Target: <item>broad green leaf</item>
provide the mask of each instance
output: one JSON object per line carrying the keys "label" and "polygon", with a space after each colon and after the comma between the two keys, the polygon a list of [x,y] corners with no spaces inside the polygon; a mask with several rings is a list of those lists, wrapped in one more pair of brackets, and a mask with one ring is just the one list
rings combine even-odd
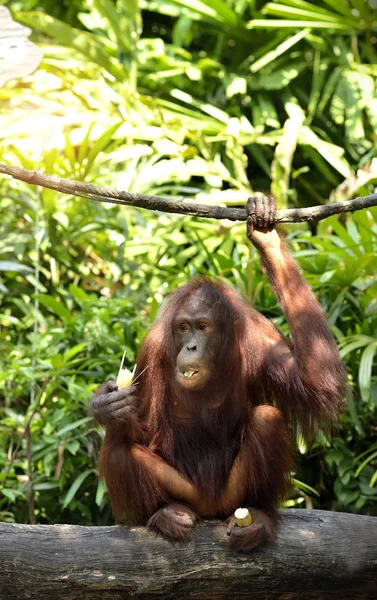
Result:
{"label": "broad green leaf", "polygon": [[355,477],[358,477],[360,473],[367,464],[376,458],[377,458],[377,451],[372,453],[361,463],[361,464],[357,469],[355,472]]}
{"label": "broad green leaf", "polygon": [[376,471],[372,477],[370,481],[369,486],[372,487],[377,483],[377,469]]}
{"label": "broad green leaf", "polygon": [[325,283],[333,278],[333,277],[336,273],[336,269],[332,269],[334,270],[325,271],[320,277],[320,281],[321,283]]}
{"label": "broad green leaf", "polygon": [[308,27],[315,29],[331,29],[344,30],[348,31],[350,28],[349,26],[337,21],[331,22],[318,20],[297,20],[293,19],[289,20],[283,19],[255,19],[248,22],[246,27],[249,29],[279,29],[283,27],[296,29]]}
{"label": "broad green leaf", "polygon": [[25,498],[25,494],[20,490],[8,488],[1,488],[1,493],[12,502],[16,502],[18,498],[19,499],[23,499]]}
{"label": "broad green leaf", "polygon": [[363,76],[359,73],[351,71],[347,71],[344,75],[347,82],[347,93],[346,116],[345,125],[347,137],[352,140],[361,140],[365,139],[364,122],[363,110],[373,98],[374,94],[374,82],[372,78],[367,76]]}
{"label": "broad green leaf", "polygon": [[0,261],[0,271],[24,272],[29,272],[29,273],[33,272],[33,269],[28,266],[22,264],[14,261]]}
{"label": "broad green leaf", "polygon": [[[343,72],[342,76],[338,83],[333,96],[330,109],[332,117],[337,124],[341,124],[345,123],[346,134],[349,139],[364,139],[365,135],[363,123],[363,116],[362,111],[364,104],[367,105],[369,100],[372,100],[373,88],[373,80],[367,77],[360,81],[360,74],[348,70]],[[365,102],[363,99],[363,94],[365,97]]]}
{"label": "broad green leaf", "polygon": [[[317,6],[310,2],[303,0],[280,0],[280,4],[286,5],[297,9],[304,10],[308,10],[312,12],[312,13],[316,13],[325,17],[333,16],[337,16],[327,9],[319,6]],[[348,7],[348,10],[343,14],[350,17],[353,15]],[[339,2],[336,0],[334,1],[338,3],[338,5],[346,0],[339,0]]]}
{"label": "broad green leaf", "polygon": [[85,135],[85,136],[80,145],[78,151],[77,161],[80,166],[83,162],[88,152],[91,142],[91,133],[94,127],[95,123],[94,122],[89,125],[89,126]]}
{"label": "broad green leaf", "polygon": [[92,421],[92,417],[84,417],[64,427],[56,432],[56,436],[62,436],[71,431],[78,428],[82,425]]}
{"label": "broad green leaf", "polygon": [[171,17],[179,17],[183,15],[188,18],[198,22],[203,21],[213,24],[223,32],[233,38],[249,44],[251,42],[250,33],[246,30],[245,25],[235,12],[226,3],[219,0],[202,0],[140,0],[140,6],[148,10],[152,10]]}
{"label": "broad green leaf", "polygon": [[361,396],[365,402],[369,400],[370,396],[371,375],[372,371],[372,367],[374,358],[377,348],[377,340],[367,346],[363,352],[361,358],[359,370],[359,384]]}
{"label": "broad green leaf", "polygon": [[174,24],[172,32],[173,42],[175,46],[183,47],[191,42],[193,37],[193,30],[192,26],[193,24],[193,20],[187,16],[180,16]]}
{"label": "broad green leaf", "polygon": [[65,442],[64,446],[65,446],[70,453],[75,456],[77,453],[80,447],[80,442],[77,440],[73,440],[69,442]]}
{"label": "broad green leaf", "polygon": [[100,507],[102,505],[103,499],[106,493],[106,487],[103,481],[99,479],[97,486],[97,488],[95,500],[96,505]]}
{"label": "broad green leaf", "polygon": [[257,95],[257,100],[259,105],[261,117],[262,121],[268,126],[275,129],[279,129],[281,126],[277,112],[274,104],[270,97],[266,94],[261,93]]}
{"label": "broad green leaf", "polygon": [[377,490],[372,489],[372,486],[361,483],[360,484],[360,490],[364,496],[369,496],[376,500],[377,500]]}
{"label": "broad green leaf", "polygon": [[[157,104],[171,111],[171,119],[174,115],[181,115],[185,120],[186,125],[189,130],[193,128],[197,130],[205,130],[209,134],[214,135],[222,131],[222,125],[215,119],[209,118],[185,106],[172,102],[161,99],[156,99]],[[154,128],[154,137],[150,139],[156,139],[163,136],[164,132],[158,128]],[[185,95],[185,103],[187,100],[190,104],[190,96]],[[147,139],[149,138],[142,135],[143,139]],[[225,113],[227,119],[229,118]]]}
{"label": "broad green leaf", "polygon": [[54,355],[50,359],[52,367],[56,370],[60,370],[63,369],[64,365],[63,356],[59,353],[58,353]]}
{"label": "broad green leaf", "polygon": [[69,324],[72,320],[72,316],[68,309],[64,306],[62,302],[50,296],[42,294],[38,294],[37,298],[40,304],[41,304],[50,310],[59,317],[61,318],[64,323]]}
{"label": "broad green leaf", "polygon": [[138,0],[117,0],[117,6],[120,11],[128,15],[129,18],[133,20],[136,25],[141,28],[140,1]]}
{"label": "broad green leaf", "polygon": [[212,22],[213,20],[211,16],[195,10],[195,5],[191,11],[191,7],[187,4],[183,11],[181,6],[173,0],[139,0],[140,7],[142,10],[146,10],[167,16],[170,18],[177,18],[184,16],[194,21],[207,21]]}
{"label": "broad green leaf", "polygon": [[87,155],[87,162],[85,167],[84,176],[85,178],[91,169],[94,161],[100,152],[104,150],[109,143],[115,133],[119,128],[123,122],[118,122],[113,125],[109,128],[93,143],[92,143],[89,151]]}
{"label": "broad green leaf", "polygon": [[90,295],[81,288],[72,284],[69,287],[69,291],[72,296],[77,303],[84,305],[88,303],[89,301]]}
{"label": "broad green leaf", "polygon": [[320,139],[313,131],[304,125],[301,129],[299,141],[300,144],[307,144],[311,146],[335,169],[345,177],[350,176],[352,171],[348,162],[343,157],[344,149],[340,147]]}
{"label": "broad green leaf", "polygon": [[239,94],[245,95],[247,90],[247,81],[245,78],[241,77],[233,76],[231,83],[227,86],[226,90],[226,94],[227,98],[232,98],[234,95]]}
{"label": "broad green leaf", "polygon": [[336,448],[333,448],[327,452],[325,457],[326,461],[329,465],[335,464],[339,466],[341,462],[343,459],[344,455],[342,451]]}
{"label": "broad green leaf", "polygon": [[[328,160],[325,160],[321,154],[312,146],[305,146],[305,154],[306,156],[321,175],[334,187],[338,185],[339,179],[329,164]],[[319,197],[321,204],[324,200],[320,197]]]}
{"label": "broad green leaf", "polygon": [[336,67],[332,72],[324,86],[321,98],[318,105],[318,114],[322,113],[325,109],[342,75],[342,67]]}
{"label": "broad green leaf", "polygon": [[276,148],[273,162],[271,167],[272,175],[272,180],[271,189],[277,200],[279,208],[286,208],[288,203],[288,197],[290,177],[293,158],[302,126],[305,118],[305,114],[299,106],[293,102],[288,102],[285,107],[289,117],[286,121],[283,128],[283,134]]}
{"label": "broad green leaf", "polygon": [[[112,152],[106,152],[106,161],[110,164],[116,164],[132,160],[139,160],[144,157],[150,156],[154,155],[153,148],[144,144],[135,144],[131,146],[124,146]],[[160,140],[161,134],[155,140],[154,146]]]}
{"label": "broad green leaf", "polygon": [[68,363],[72,358],[78,354],[85,348],[88,346],[88,342],[84,342],[76,345],[72,347],[65,352],[63,356],[64,363]]}
{"label": "broad green leaf", "polygon": [[65,497],[63,503],[63,508],[66,508],[74,498],[76,494],[87,477],[91,474],[92,474],[92,470],[88,469],[83,472],[84,473],[79,474],[72,484]]}
{"label": "broad green leaf", "polygon": [[266,54],[258,59],[258,60],[251,64],[250,69],[251,73],[255,73],[268,64],[275,60],[285,52],[293,46],[304,38],[311,30],[307,28],[288,38],[274,49],[270,51]]}
{"label": "broad green leaf", "polygon": [[70,164],[71,169],[74,173],[76,162],[76,157],[75,150],[71,142],[67,133],[65,133],[65,154]]}
{"label": "broad green leaf", "polygon": [[309,125],[315,114],[320,97],[321,91],[323,88],[329,64],[328,61],[322,59],[321,53],[318,51],[316,51],[314,56],[313,75],[312,84],[310,92],[310,96],[307,109],[308,117],[305,123]]}
{"label": "broad green leaf", "polygon": [[239,24],[239,20],[236,14],[226,3],[221,0],[170,0],[171,3],[190,9],[190,11],[195,11],[204,16],[208,17],[213,20],[227,25],[227,27],[234,27]]}
{"label": "broad green leaf", "polygon": [[331,7],[336,11],[342,14],[347,17],[351,16],[351,8],[347,0],[324,0],[322,1]]}
{"label": "broad green leaf", "polygon": [[343,75],[339,81],[337,85],[333,95],[330,109],[331,115],[336,124],[343,124],[345,119],[345,115],[347,103],[347,82]]}
{"label": "broad green leaf", "polygon": [[349,354],[355,350],[368,345],[373,342],[373,338],[366,336],[353,336],[358,339],[353,339],[347,343],[344,344],[344,342],[347,342],[347,337],[344,341],[340,350],[340,354],[343,359],[347,354]]}
{"label": "broad green leaf", "polygon": [[314,10],[310,3],[301,3],[301,9],[297,6],[289,6],[275,2],[273,3],[267,3],[263,8],[262,12],[265,14],[270,14],[276,16],[280,16],[289,19],[289,18],[293,19],[313,21],[320,21],[337,25],[342,24],[344,28],[354,27],[358,29],[360,26],[359,21],[350,15],[350,18],[342,17],[324,9],[320,11]]}
{"label": "broad green leaf", "polygon": [[3,313],[0,313],[0,321],[4,326],[13,325],[17,327],[22,328],[24,327],[23,323],[17,318]]}
{"label": "broad green leaf", "polygon": [[346,247],[351,250],[354,255],[360,258],[362,254],[362,250],[359,245],[352,237],[347,229],[343,225],[336,216],[329,218],[328,224],[332,226],[333,229],[340,239],[344,241]]}
{"label": "broad green leaf", "polygon": [[33,484],[33,487],[34,491],[41,491],[55,489],[60,487],[60,483],[44,482],[43,483],[39,483]]}
{"label": "broad green leaf", "polygon": [[131,35],[131,29],[129,20],[125,16],[118,12],[114,3],[110,0],[94,0],[94,5],[98,11],[107,22],[110,29],[115,37],[119,47],[126,53],[130,52],[133,47],[133,41]]}
{"label": "broad green leaf", "polygon": [[264,74],[265,73],[254,74],[248,77],[248,85],[251,90],[279,90],[284,88],[302,72],[308,65],[304,62],[300,61],[298,62],[291,62],[282,68],[272,72]]}
{"label": "broad green leaf", "polygon": [[312,494],[313,494],[319,497],[320,495],[314,488],[303,482],[294,478],[292,480],[293,485],[297,487],[307,493]]}
{"label": "broad green leaf", "polygon": [[354,463],[356,463],[360,461],[363,457],[368,455],[375,450],[377,450],[377,443],[374,443],[366,450],[360,454],[354,459]]}
{"label": "broad green leaf", "polygon": [[177,89],[173,89],[170,93],[172,97],[193,106],[197,107],[205,113],[214,118],[224,123],[228,123],[229,117],[227,113],[218,108],[211,104],[202,102],[195,99],[187,93]]}
{"label": "broad green leaf", "polygon": [[127,80],[128,76],[127,72],[121,64],[111,57],[98,36],[74,28],[67,24],[41,12],[25,12],[17,14],[17,18],[24,23],[58,40],[62,43],[71,46],[81,53],[88,59],[102,67],[116,79],[120,81]]}
{"label": "broad green leaf", "polygon": [[353,220],[347,220],[346,224],[346,228],[355,245],[360,246],[362,246],[362,242],[359,230],[356,224]]}
{"label": "broad green leaf", "polygon": [[349,414],[354,425],[358,433],[361,435],[363,434],[363,430],[359,416],[357,410],[355,402],[351,394],[352,393],[349,393],[346,398]]}
{"label": "broad green leaf", "polygon": [[372,98],[367,104],[365,108],[372,130],[377,130],[377,98]]}

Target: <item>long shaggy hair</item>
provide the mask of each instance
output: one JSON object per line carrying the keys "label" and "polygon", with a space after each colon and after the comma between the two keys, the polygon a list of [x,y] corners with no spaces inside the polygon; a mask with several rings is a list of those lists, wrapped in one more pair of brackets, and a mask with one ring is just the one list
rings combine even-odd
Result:
{"label": "long shaggy hair", "polygon": [[[244,503],[272,515],[279,500],[286,495],[292,466],[291,434],[297,430],[308,437],[324,422],[335,421],[345,389],[345,372],[333,339],[323,319],[319,317],[321,309],[313,296],[304,308],[305,315],[297,315],[296,336],[307,360],[295,355],[295,346],[280,333],[270,321],[246,304],[236,292],[226,285],[201,277],[185,285],[170,295],[160,311],[157,320],[146,336],[137,359],[138,422],[133,424],[132,435],[123,433],[121,423],[116,430],[107,430],[100,458],[100,470],[106,479],[115,518],[119,521],[145,522],[168,501],[152,470],[147,470],[132,456],[132,446],[138,446],[138,451],[160,457],[195,485],[214,507],[220,506],[217,501],[227,482],[234,462],[241,449],[249,459],[244,477]],[[175,377],[177,350],[174,338],[174,321],[180,310],[193,295],[198,293],[211,308],[213,319],[221,337],[213,364],[211,378],[203,389],[190,392],[178,385]],[[329,366],[325,380],[318,381],[316,364],[309,367],[314,344],[318,344],[315,359]],[[190,418],[182,421],[174,417],[174,404],[189,407]],[[300,277],[293,264],[291,268],[293,278]],[[311,335],[307,340],[305,327],[311,326]],[[222,509],[215,508],[215,513],[220,517]]]}
{"label": "long shaggy hair", "polygon": [[[146,336],[138,357],[136,376],[148,366],[147,370],[141,375],[138,393],[141,403],[141,420],[146,426],[144,443],[150,440],[150,448],[192,481],[216,499],[224,487],[236,456],[247,433],[248,414],[252,407],[265,402],[262,382],[265,335],[266,331],[278,332],[270,322],[246,304],[236,292],[226,285],[201,277],[190,282],[171,294],[159,314],[156,322]],[[203,390],[192,392],[183,389],[175,382],[175,370],[177,351],[175,346],[173,324],[178,313],[187,301],[196,293],[213,309],[213,318],[221,337],[211,379]],[[171,416],[171,406],[178,400],[198,406],[195,421],[188,426],[175,423]],[[200,407],[200,397],[215,398],[218,408]]]}

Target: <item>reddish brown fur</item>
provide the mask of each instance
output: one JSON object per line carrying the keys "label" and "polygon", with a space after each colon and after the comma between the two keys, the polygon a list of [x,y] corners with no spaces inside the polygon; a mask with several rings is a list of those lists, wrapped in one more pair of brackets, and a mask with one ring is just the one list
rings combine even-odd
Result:
{"label": "reddish brown fur", "polygon": [[[290,342],[280,334],[271,322],[250,307],[228,286],[204,278],[196,279],[179,289],[170,296],[161,310],[157,321],[146,336],[138,357],[136,376],[149,366],[140,378],[137,392],[140,403],[138,420],[130,427],[108,426],[101,453],[100,470],[106,480],[115,518],[121,522],[146,523],[150,518],[152,526],[158,519],[153,514],[173,500],[187,502],[200,516],[227,517],[239,506],[246,505],[260,511],[247,545],[239,541],[239,532],[235,530],[230,542],[234,548],[251,547],[273,537],[276,504],[287,494],[292,460],[289,425],[296,426],[307,436],[324,420],[334,420],[345,388],[343,367],[319,306],[309,288],[300,289],[304,284],[293,261],[285,255],[292,281],[286,285],[298,286],[297,292],[308,294],[304,312],[294,314],[296,325],[292,326],[293,318],[288,317],[294,342]],[[172,324],[180,307],[198,290],[209,305],[214,307],[215,318],[222,335],[219,354],[214,365],[215,377],[205,389],[198,392],[188,392],[179,387],[174,376],[176,353]],[[195,405],[201,407],[200,398],[222,400],[218,408],[198,408],[196,415],[188,424],[177,423],[172,414],[173,402],[192,404],[195,393]],[[289,313],[278,277],[270,262],[264,262],[284,311]],[[174,532],[174,522],[166,533],[179,539],[185,532],[178,525]],[[319,381],[317,375],[319,357],[323,373]],[[275,402],[278,408],[267,405]]]}
{"label": "reddish brown fur", "polygon": [[148,521],[147,526],[158,531],[164,531],[165,535],[178,540],[182,540],[186,538],[198,517],[193,510],[186,505],[178,503],[171,503],[156,511]]}

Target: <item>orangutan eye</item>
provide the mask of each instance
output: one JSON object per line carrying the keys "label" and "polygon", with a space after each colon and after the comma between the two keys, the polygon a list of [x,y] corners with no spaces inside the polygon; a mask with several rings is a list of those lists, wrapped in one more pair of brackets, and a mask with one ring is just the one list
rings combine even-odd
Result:
{"label": "orangutan eye", "polygon": [[207,324],[205,323],[200,323],[199,325],[199,329],[203,331],[207,328]]}
{"label": "orangutan eye", "polygon": [[189,329],[187,325],[183,323],[182,322],[179,326],[179,330],[182,332],[185,332],[189,330],[187,329]]}

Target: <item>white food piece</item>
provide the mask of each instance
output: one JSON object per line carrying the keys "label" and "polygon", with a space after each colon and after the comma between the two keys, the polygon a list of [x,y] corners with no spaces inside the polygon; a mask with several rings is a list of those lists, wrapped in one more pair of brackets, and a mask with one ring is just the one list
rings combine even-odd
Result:
{"label": "white food piece", "polygon": [[196,371],[191,370],[189,371],[184,372],[184,376],[187,378],[189,378],[193,376],[195,372]]}
{"label": "white food piece", "polygon": [[244,527],[252,524],[253,521],[249,511],[247,508],[239,508],[234,512],[234,516],[236,520],[237,525],[241,527]]}
{"label": "white food piece", "polygon": [[119,389],[127,387],[131,385],[133,377],[133,372],[132,372],[128,369],[121,369],[118,374],[118,376],[116,380],[117,385]]}

